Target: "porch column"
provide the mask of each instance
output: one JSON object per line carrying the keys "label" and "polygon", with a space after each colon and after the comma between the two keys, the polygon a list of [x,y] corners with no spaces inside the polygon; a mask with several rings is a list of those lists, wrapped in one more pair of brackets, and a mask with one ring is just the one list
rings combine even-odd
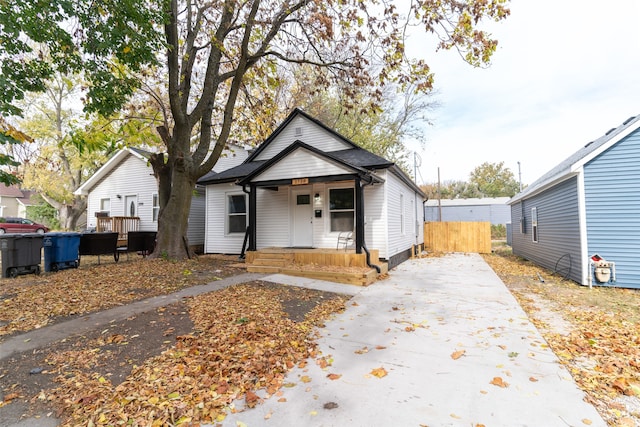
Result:
{"label": "porch column", "polygon": [[257,247],[257,241],[256,237],[257,233],[256,222],[257,214],[256,210],[257,206],[256,188],[255,184],[250,184],[249,201],[249,240],[248,251],[255,251]]}
{"label": "porch column", "polygon": [[364,194],[363,189],[361,183],[360,177],[355,178],[355,197],[356,201],[355,212],[355,249],[357,254],[361,254],[364,243],[365,225]]}

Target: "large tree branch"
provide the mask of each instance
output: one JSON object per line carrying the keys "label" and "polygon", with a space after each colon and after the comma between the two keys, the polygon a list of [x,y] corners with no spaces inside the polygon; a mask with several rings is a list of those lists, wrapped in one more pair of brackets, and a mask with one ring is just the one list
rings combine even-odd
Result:
{"label": "large tree branch", "polygon": [[[232,80],[223,115],[222,125],[214,149],[206,161],[199,166],[195,171],[196,177],[200,177],[212,169],[224,149],[230,133],[237,98],[245,73],[251,65],[249,63],[249,46],[253,29],[255,24],[255,18],[260,8],[261,0],[253,0],[252,6],[246,21],[245,30],[240,49],[240,56],[235,75]],[[204,147],[208,146],[208,142],[211,137],[211,115],[213,107],[212,102],[207,113],[203,117],[201,130],[200,143],[196,155],[203,155]]]}
{"label": "large tree branch", "polygon": [[182,111],[187,111],[191,88],[191,81],[193,69],[197,55],[198,50],[194,47],[197,36],[201,28],[205,7],[198,8],[194,19],[190,10],[191,6],[189,0],[187,8],[187,36],[185,41],[184,54],[182,55],[181,78],[180,90],[183,95],[181,106]]}
{"label": "large tree branch", "polygon": [[205,111],[209,108],[209,104],[213,104],[220,82],[218,78],[224,47],[224,42],[228,34],[229,29],[232,25],[236,2],[233,0],[226,0],[223,7],[223,10],[218,27],[212,41],[202,91],[202,95],[191,114],[190,117],[193,123],[200,121]]}
{"label": "large tree branch", "polygon": [[[186,125],[187,121],[187,117],[186,112],[179,107],[182,105],[181,97],[186,95],[180,92],[179,53],[179,42],[178,19],[177,0],[170,0],[170,9],[168,12],[168,21],[165,25],[165,34],[167,46],[168,88],[171,112],[175,123]],[[167,146],[168,150],[171,147]]]}

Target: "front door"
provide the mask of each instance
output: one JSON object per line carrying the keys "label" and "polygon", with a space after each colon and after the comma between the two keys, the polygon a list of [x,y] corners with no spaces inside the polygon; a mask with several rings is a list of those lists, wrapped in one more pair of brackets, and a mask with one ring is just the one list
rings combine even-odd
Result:
{"label": "front door", "polygon": [[124,216],[131,217],[137,217],[137,196],[135,195],[128,195],[130,196],[125,196],[124,215]]}
{"label": "front door", "polygon": [[292,208],[293,212],[292,217],[292,245],[295,247],[312,247],[313,243],[313,222],[311,196],[310,191],[293,192],[293,204]]}

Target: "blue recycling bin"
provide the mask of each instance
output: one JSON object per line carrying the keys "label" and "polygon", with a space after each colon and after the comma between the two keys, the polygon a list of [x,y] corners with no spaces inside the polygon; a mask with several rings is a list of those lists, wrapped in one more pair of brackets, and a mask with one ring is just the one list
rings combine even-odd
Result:
{"label": "blue recycling bin", "polygon": [[43,235],[36,233],[27,233],[25,234],[7,234],[0,236],[0,248],[2,256],[2,278],[13,277],[24,274],[40,274],[41,253],[43,242]]}
{"label": "blue recycling bin", "polygon": [[56,271],[69,268],[77,268],[79,264],[79,259],[80,233],[66,232],[54,232],[45,234],[43,239],[44,257],[44,268],[45,272]]}

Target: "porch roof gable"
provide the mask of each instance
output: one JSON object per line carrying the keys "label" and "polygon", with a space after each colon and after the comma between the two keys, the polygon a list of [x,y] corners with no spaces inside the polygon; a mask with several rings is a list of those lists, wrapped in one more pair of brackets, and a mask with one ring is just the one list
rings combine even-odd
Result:
{"label": "porch roof gable", "polygon": [[[351,174],[363,176],[369,176],[370,180],[377,182],[383,181],[374,175],[367,169],[348,163],[338,156],[334,156],[332,152],[323,152],[298,140],[269,160],[265,161],[237,183],[243,185],[257,181],[308,177]],[[309,162],[305,165],[303,160]]]}

